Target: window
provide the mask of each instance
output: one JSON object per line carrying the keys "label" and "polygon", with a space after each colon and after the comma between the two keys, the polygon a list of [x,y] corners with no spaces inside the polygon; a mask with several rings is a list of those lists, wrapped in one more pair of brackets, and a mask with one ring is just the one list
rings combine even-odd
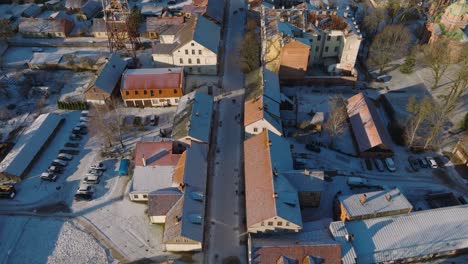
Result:
{"label": "window", "polygon": [[134,199],[138,199],[140,197],[137,195],[133,195]]}
{"label": "window", "polygon": [[335,47],[334,50],[336,52],[338,52],[338,47]]}
{"label": "window", "polygon": [[147,199],[148,197],[145,193],[143,196],[144,199]]}
{"label": "window", "polygon": [[172,90],[174,91],[174,94],[178,94],[176,93],[178,92],[177,89]]}
{"label": "window", "polygon": [[197,64],[200,64],[200,60],[201,59],[197,58]]}
{"label": "window", "polygon": [[278,221],[277,224],[278,226],[282,226],[282,222],[280,221]]}
{"label": "window", "polygon": [[161,89],[157,91],[159,92],[157,93],[162,94],[162,90]]}
{"label": "window", "polygon": [[331,40],[331,36],[328,35],[327,37],[327,41],[330,41]]}
{"label": "window", "polygon": [[154,96],[154,90],[150,90],[150,95],[153,96]]}
{"label": "window", "polygon": [[189,65],[190,64],[192,64],[192,59],[190,57],[188,60]]}
{"label": "window", "polygon": [[137,95],[138,95],[138,91],[135,91],[134,94]]}
{"label": "window", "polygon": [[253,130],[254,132],[258,132],[258,128],[256,127],[254,127]]}
{"label": "window", "polygon": [[268,226],[273,226],[273,222],[269,221],[271,222],[268,222]]}
{"label": "window", "polygon": [[327,45],[325,48],[325,52],[328,52],[329,48]]}
{"label": "window", "polygon": [[321,39],[321,35],[318,35],[317,40],[320,41]]}
{"label": "window", "polygon": [[313,43],[313,39],[309,39],[310,43],[312,44]]}
{"label": "window", "polygon": [[129,91],[126,91],[126,95],[128,96],[130,94]]}
{"label": "window", "polygon": [[183,64],[183,59],[181,57],[179,60],[180,64]]}
{"label": "window", "polygon": [[188,55],[189,53],[187,49],[185,49],[185,54]]}
{"label": "window", "polygon": [[147,94],[147,90],[144,90],[143,93],[145,96]]}
{"label": "window", "polygon": [[202,55],[202,50],[198,50],[198,54],[201,55]]}
{"label": "window", "polygon": [[191,46],[194,46],[194,43],[191,43]]}
{"label": "window", "polygon": [[196,53],[196,52],[193,48],[192,50],[192,55],[195,55]]}
{"label": "window", "polygon": [[319,50],[319,46],[317,46],[315,50],[317,53]]}

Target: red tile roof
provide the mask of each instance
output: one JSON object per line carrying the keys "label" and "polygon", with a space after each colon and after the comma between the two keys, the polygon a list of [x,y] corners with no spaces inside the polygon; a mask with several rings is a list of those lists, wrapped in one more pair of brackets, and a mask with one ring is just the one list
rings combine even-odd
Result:
{"label": "red tile roof", "polygon": [[134,90],[157,89],[180,89],[183,77],[183,72],[182,68],[161,68],[159,69],[148,69],[128,70],[123,74],[122,90]]}
{"label": "red tile roof", "polygon": [[157,166],[155,165],[164,166],[175,166],[179,160],[181,155],[177,154],[172,154],[172,142],[137,142],[135,150],[135,166],[143,166],[143,156],[146,161],[146,166]]}
{"label": "red tile roof", "polygon": [[330,264],[341,264],[341,250],[339,244],[331,244],[329,245],[300,245],[280,246],[276,246],[262,247],[252,252],[253,256],[252,259],[253,259],[252,263],[276,263],[283,256],[299,261],[299,263],[304,263],[303,260],[307,261],[306,257],[311,256],[323,260],[323,263]]}
{"label": "red tile roof", "polygon": [[182,193],[176,190],[168,189],[164,190],[159,190],[155,192],[150,193],[148,197],[148,216],[165,216],[181,197]]}
{"label": "red tile roof", "polygon": [[[276,209],[274,195],[274,189],[272,175],[272,167],[269,147],[268,131],[263,131],[263,132],[244,141],[245,173],[245,184],[247,227],[248,227],[270,218],[276,216]],[[264,262],[267,263],[275,263],[273,262]]]}

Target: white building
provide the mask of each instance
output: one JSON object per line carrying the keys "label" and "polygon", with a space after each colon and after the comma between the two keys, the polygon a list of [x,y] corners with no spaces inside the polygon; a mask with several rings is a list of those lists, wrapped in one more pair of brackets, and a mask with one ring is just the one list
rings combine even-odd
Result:
{"label": "white building", "polygon": [[160,38],[161,43],[153,45],[153,59],[155,67],[185,66],[188,73],[213,75],[217,75],[217,60],[220,36],[220,26],[214,23],[201,15],[199,15],[189,20],[183,27],[176,27],[171,30],[161,33]]}

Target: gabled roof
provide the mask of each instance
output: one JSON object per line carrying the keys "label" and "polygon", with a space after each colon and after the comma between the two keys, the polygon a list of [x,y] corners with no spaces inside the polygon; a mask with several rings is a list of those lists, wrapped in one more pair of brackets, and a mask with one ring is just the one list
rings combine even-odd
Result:
{"label": "gabled roof", "polygon": [[[357,263],[379,263],[424,256],[468,248],[468,205],[463,205],[420,211],[408,214],[354,221],[338,221],[330,224],[330,230],[335,240],[341,244],[342,252],[342,259],[344,264]],[[353,239],[346,239],[351,235]]]}
{"label": "gabled roof", "polygon": [[43,33],[52,32],[50,33],[58,32],[62,32],[66,34],[68,33],[67,24],[74,25],[73,22],[67,20],[63,18],[52,19],[44,18],[20,18],[19,28],[18,29],[20,33]]}
{"label": "gabled roof", "polygon": [[355,136],[360,152],[364,152],[378,146],[383,146],[389,150],[391,146],[389,136],[373,104],[362,92],[347,99],[347,110],[353,132],[354,132]]}
{"label": "gabled roof", "polygon": [[324,171],[300,171],[296,170],[296,171],[281,172],[291,184],[298,192],[320,192],[324,190]]}
{"label": "gabled roof", "polygon": [[226,0],[209,0],[207,6],[206,12],[205,14],[209,17],[216,21],[216,22],[221,24],[223,22],[224,12],[225,10]]}
{"label": "gabled roof", "polygon": [[148,198],[148,216],[166,216],[170,210],[182,196],[182,192],[181,192],[176,188],[166,188],[149,193]]}
{"label": "gabled roof", "polygon": [[213,97],[199,90],[196,90],[180,98],[176,113],[174,117],[172,136],[173,139],[178,140],[188,136],[201,142],[208,143],[211,130],[211,125],[213,106]]}
{"label": "gabled roof", "polygon": [[172,154],[172,148],[173,142],[169,141],[164,142],[137,142],[135,149],[135,158],[134,162],[135,166],[144,166],[143,161],[144,157],[147,166],[175,166],[178,162],[181,156],[180,154]]}
{"label": "gabled roof", "polygon": [[172,175],[174,170],[174,166],[154,165],[156,166],[136,166],[133,173],[131,188],[130,192],[143,193],[149,193],[154,191],[171,187],[176,187],[172,180]]}
{"label": "gabled roof", "polygon": [[165,90],[170,89],[172,95],[172,89],[181,89],[181,86],[183,78],[183,68],[150,68],[146,69],[127,69],[123,74],[122,79],[121,90],[133,90],[156,89],[163,89]]}
{"label": "gabled roof", "polygon": [[[220,34],[221,30],[220,26],[214,23],[201,15],[197,15],[197,19],[194,31],[193,40],[213,52],[217,54],[220,40]],[[209,2],[221,2],[221,0],[211,1]]]}
{"label": "gabled roof", "polygon": [[161,32],[171,26],[178,25],[182,25],[184,22],[184,18],[185,17],[182,16],[178,17],[150,17],[146,18],[146,31],[149,32]]}
{"label": "gabled roof", "polygon": [[88,2],[81,7],[82,12],[88,17],[93,15],[99,11],[102,10],[102,5],[100,1],[93,0],[89,0]]}
{"label": "gabled roof", "polygon": [[288,142],[284,139],[269,131],[264,131],[259,134],[252,137],[244,141],[245,173],[247,226],[249,227],[276,216],[298,225],[302,224],[297,192],[285,177],[280,172],[285,171],[292,170],[293,167],[291,154]]}
{"label": "gabled roof", "polygon": [[[364,193],[359,194],[347,195],[340,196],[339,200],[348,214],[352,217],[387,212],[407,209],[411,210],[413,208],[411,204],[400,191],[397,187],[396,189]],[[364,204],[361,204],[361,198],[365,194],[366,196],[366,200]]]}
{"label": "gabled roof", "polygon": [[98,76],[94,83],[89,88],[95,86],[111,95],[127,65],[126,61],[121,58],[119,54],[113,53],[110,57],[107,63],[106,63],[98,74]]}

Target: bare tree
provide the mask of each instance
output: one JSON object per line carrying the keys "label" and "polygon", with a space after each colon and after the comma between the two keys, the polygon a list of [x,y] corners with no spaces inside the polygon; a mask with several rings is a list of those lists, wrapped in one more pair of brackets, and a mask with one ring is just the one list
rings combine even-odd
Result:
{"label": "bare tree", "polygon": [[14,31],[10,23],[7,19],[1,19],[0,22],[0,38],[4,40],[10,37],[14,36]]}
{"label": "bare tree", "polygon": [[106,105],[96,106],[92,107],[91,113],[92,113],[89,124],[90,132],[106,143],[107,147],[113,147],[115,142],[118,142],[123,149],[125,146],[123,142],[124,127],[121,121],[122,119],[122,114],[121,112],[122,106],[115,102],[112,102]]}
{"label": "bare tree", "polygon": [[344,132],[346,128],[346,122],[347,116],[346,107],[343,100],[340,96],[334,96],[329,99],[330,111],[330,115],[328,119],[324,124],[324,129],[330,136],[331,140],[331,144],[333,147],[336,137]]}
{"label": "bare tree", "polygon": [[408,121],[406,128],[407,144],[410,146],[412,146],[418,131],[422,124],[429,116],[432,110],[432,101],[426,95],[421,101],[417,101],[415,97],[410,97],[406,108],[408,112],[412,114]]}
{"label": "bare tree", "polygon": [[384,23],[387,19],[387,13],[385,9],[383,8],[373,8],[369,7],[366,9],[366,13],[364,17],[362,22],[364,27],[369,35],[373,36],[377,33],[379,26],[383,21]]}
{"label": "bare tree", "polygon": [[242,40],[241,45],[240,57],[241,67],[244,73],[250,72],[260,66],[260,44],[261,46],[259,34],[257,31],[257,23],[254,18],[247,18],[247,25],[246,32]]}
{"label": "bare tree", "polygon": [[450,52],[449,47],[447,41],[442,40],[431,44],[428,44],[422,47],[422,55],[423,53],[422,59],[423,63],[430,68],[433,76],[434,81],[433,82],[432,89],[436,89],[438,86],[441,78],[444,74],[448,68],[451,62],[450,57]]}
{"label": "bare tree", "polygon": [[385,68],[389,65],[392,60],[405,55],[408,49],[410,38],[410,33],[404,26],[400,25],[390,25],[385,27],[381,33],[377,34],[372,43],[370,47],[369,60],[370,65],[379,67],[379,73],[381,74]]}

